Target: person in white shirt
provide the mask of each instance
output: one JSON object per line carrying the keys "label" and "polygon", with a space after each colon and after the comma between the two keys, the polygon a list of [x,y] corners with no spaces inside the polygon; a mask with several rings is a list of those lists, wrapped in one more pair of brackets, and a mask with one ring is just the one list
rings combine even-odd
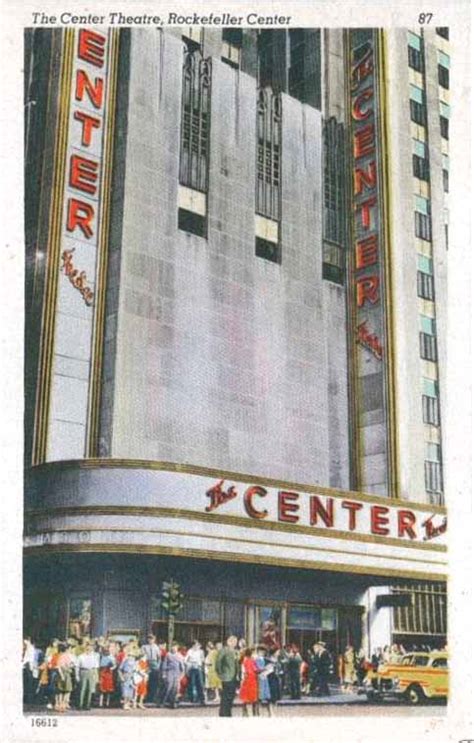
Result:
{"label": "person in white shirt", "polygon": [[99,654],[95,652],[93,645],[90,643],[85,643],[84,652],[78,658],[77,669],[79,677],[80,688],[79,695],[79,709],[90,710],[92,696],[96,689],[98,679],[100,660]]}
{"label": "person in white shirt", "polygon": [[30,637],[25,637],[23,644],[22,664],[23,670],[23,688],[24,704],[32,704],[34,700],[36,682],[35,673],[37,676],[36,649]]}
{"label": "person in white shirt", "polygon": [[204,667],[204,652],[199,641],[195,640],[192,646],[188,651],[185,657],[186,673],[189,679],[189,686],[188,688],[190,701],[195,702],[199,701],[201,705],[205,704],[203,683]]}

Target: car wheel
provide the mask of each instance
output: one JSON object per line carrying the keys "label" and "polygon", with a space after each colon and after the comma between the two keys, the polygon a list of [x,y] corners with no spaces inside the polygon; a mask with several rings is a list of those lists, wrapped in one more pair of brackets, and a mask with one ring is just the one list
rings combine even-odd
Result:
{"label": "car wheel", "polygon": [[413,705],[419,705],[426,702],[426,697],[421,687],[416,684],[412,684],[407,690],[405,695],[408,702]]}

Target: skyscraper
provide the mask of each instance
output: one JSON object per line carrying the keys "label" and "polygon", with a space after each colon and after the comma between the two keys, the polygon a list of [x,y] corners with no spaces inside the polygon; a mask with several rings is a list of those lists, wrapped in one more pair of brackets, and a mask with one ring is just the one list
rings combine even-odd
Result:
{"label": "skyscraper", "polygon": [[26,33],[26,246],[27,250],[25,624],[42,635],[162,631],[164,618],[159,599],[161,582],[171,575],[180,580],[186,600],[176,629],[183,640],[217,638],[230,631],[257,643],[270,623],[281,639],[304,645],[323,638],[337,651],[348,641],[369,649],[392,642],[445,644],[446,631],[444,474],[442,467],[445,376],[449,79],[448,29],[415,33],[406,30],[193,28],[185,29],[39,29]]}

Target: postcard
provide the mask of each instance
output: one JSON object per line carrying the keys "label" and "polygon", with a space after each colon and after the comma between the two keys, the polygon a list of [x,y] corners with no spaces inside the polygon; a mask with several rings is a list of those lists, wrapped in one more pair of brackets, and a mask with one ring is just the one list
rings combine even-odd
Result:
{"label": "postcard", "polygon": [[5,464],[4,611],[8,686],[3,696],[5,741],[149,740],[473,741],[469,693],[472,686],[470,451],[470,136],[469,4],[258,2],[45,3],[4,6],[5,203],[10,211],[2,263],[7,279],[2,340],[6,353],[4,437]]}

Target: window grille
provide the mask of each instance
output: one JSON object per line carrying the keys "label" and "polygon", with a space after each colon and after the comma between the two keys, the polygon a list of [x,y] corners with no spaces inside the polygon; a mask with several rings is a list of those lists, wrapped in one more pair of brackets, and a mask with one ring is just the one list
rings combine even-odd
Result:
{"label": "window grille", "polygon": [[257,135],[256,172],[257,176],[256,193],[256,210],[258,214],[279,222],[281,215],[281,133],[282,119],[281,96],[268,88],[258,90],[257,113]]}
{"label": "window grille", "polygon": [[185,51],[182,78],[182,101],[179,178],[181,184],[207,193],[208,185],[211,99],[211,59],[203,59],[199,51]]}

